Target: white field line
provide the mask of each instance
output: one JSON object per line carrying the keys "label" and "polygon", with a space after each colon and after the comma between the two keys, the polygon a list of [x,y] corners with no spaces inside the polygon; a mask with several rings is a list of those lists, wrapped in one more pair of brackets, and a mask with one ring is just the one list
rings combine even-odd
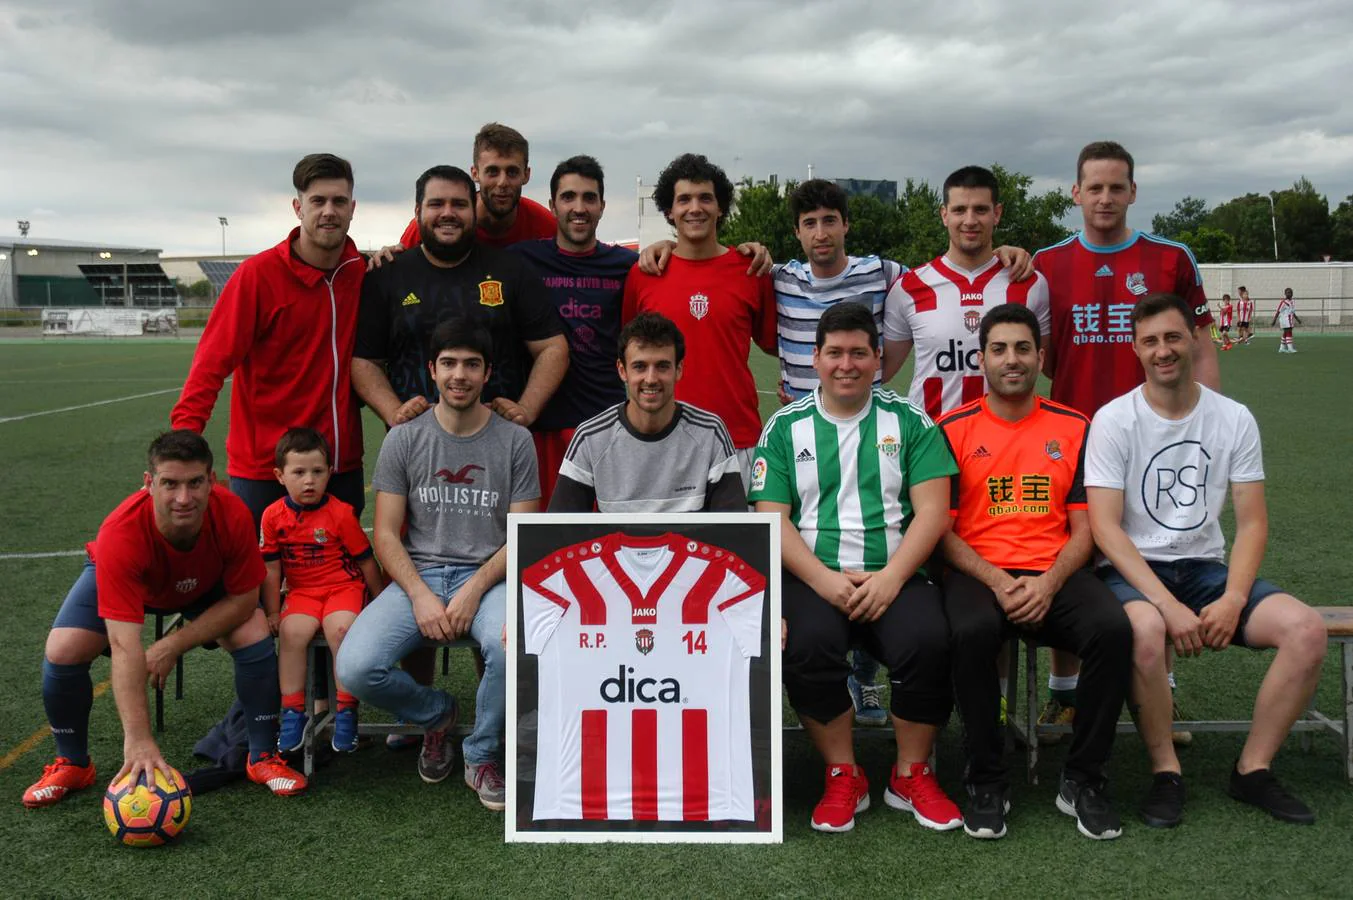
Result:
{"label": "white field line", "polygon": [[182,386],[87,403],[7,417],[0,417],[0,424],[22,421],[38,417],[86,409],[106,405],[168,394],[180,392]]}
{"label": "white field line", "polygon": [[[86,549],[75,550],[36,552],[0,552],[0,561],[18,561],[73,557],[86,555]],[[369,526],[363,528],[364,532],[373,533],[373,528]]]}

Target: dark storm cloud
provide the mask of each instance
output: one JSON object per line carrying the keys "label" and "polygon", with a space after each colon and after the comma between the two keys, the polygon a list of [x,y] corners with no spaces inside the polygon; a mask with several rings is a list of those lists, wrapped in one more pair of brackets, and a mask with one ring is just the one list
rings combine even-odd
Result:
{"label": "dark storm cloud", "polygon": [[470,139],[483,122],[500,119],[531,138],[533,177],[526,194],[543,201],[553,161],[583,151],[599,156],[609,175],[605,237],[634,235],[634,177],[651,181],[666,162],[683,151],[705,152],[736,176],[804,178],[810,162],[818,175],[940,180],[958,164],[994,161],[1034,176],[1040,189],[1070,185],[1079,146],[1105,136],[1123,141],[1139,159],[1137,226],[1189,193],[1217,203],[1242,193],[1282,188],[1304,174],[1335,202],[1352,191],[1353,114],[1345,87],[1353,78],[1347,52],[1353,18],[1347,3],[1321,0],[1284,4],[1142,2],[1108,11],[1074,2],[937,4],[717,2],[468,3],[242,2],[89,2],[0,12],[0,164],[8,178],[0,221],[26,216],[47,237],[101,238],[204,253],[220,246],[216,215],[230,215],[230,246],[255,249],[274,243],[291,224],[289,172],[299,155],[323,148],[349,157],[357,169],[358,243],[389,243],[409,218],[414,177],[433,163],[470,164]]}

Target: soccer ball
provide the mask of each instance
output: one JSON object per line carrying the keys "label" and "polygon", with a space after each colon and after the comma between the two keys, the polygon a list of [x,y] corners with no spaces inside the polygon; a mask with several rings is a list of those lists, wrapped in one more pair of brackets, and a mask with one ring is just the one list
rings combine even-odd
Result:
{"label": "soccer ball", "polygon": [[174,839],[186,825],[191,811],[191,791],[179,771],[170,768],[168,780],[160,771],[155,771],[155,785],[149,786],[144,775],[133,786],[127,775],[108,786],[103,803],[104,820],[109,830],[124,844],[137,847],[156,846]]}

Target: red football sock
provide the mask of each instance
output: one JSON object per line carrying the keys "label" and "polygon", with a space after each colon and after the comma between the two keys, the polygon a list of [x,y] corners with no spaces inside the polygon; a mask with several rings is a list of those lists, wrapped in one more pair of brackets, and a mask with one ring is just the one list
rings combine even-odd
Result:
{"label": "red football sock", "polygon": [[282,708],[298,711],[304,711],[304,691],[298,691],[282,695]]}
{"label": "red football sock", "polygon": [[338,709],[355,709],[358,705],[358,701],[356,697],[349,692],[339,690],[336,697]]}

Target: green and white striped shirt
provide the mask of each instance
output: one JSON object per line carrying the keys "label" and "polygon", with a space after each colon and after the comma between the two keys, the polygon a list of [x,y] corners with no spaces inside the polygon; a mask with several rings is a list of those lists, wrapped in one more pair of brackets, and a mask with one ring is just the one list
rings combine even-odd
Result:
{"label": "green and white striped shirt", "polygon": [[875,386],[868,404],[852,418],[842,420],[827,413],[820,400],[820,387],[811,394],[782,408],[769,419],[758,443],[748,499],[790,504],[790,517],[809,548],[829,569],[879,571],[898,548],[913,514],[908,486],[957,474],[957,468],[936,425],[921,409],[891,390]]}

